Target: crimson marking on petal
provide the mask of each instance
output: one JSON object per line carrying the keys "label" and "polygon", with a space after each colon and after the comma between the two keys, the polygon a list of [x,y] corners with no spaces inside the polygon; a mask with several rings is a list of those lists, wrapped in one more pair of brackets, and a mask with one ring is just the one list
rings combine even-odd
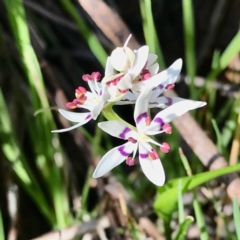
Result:
{"label": "crimson marking on petal", "polygon": [[146,153],[139,153],[139,156],[144,159],[148,157],[148,153],[144,154]]}
{"label": "crimson marking on petal", "polygon": [[148,116],[147,113],[148,112],[143,112],[145,113],[140,114],[137,118],[136,120],[137,124],[144,118],[146,118]]}
{"label": "crimson marking on petal", "polygon": [[125,152],[124,149],[126,147],[122,146],[118,148],[118,152],[119,151],[121,155],[128,157],[130,154],[130,153]]}
{"label": "crimson marking on petal", "polygon": [[165,103],[167,106],[171,106],[173,101],[172,100],[171,98],[167,97],[166,98],[167,102]]}
{"label": "crimson marking on petal", "polygon": [[126,127],[120,135],[119,133],[119,137],[123,139],[127,138],[126,137],[126,135],[130,130],[131,132],[131,129],[127,127]]}
{"label": "crimson marking on petal", "polygon": [[86,120],[92,117],[92,115],[90,113],[89,115],[87,115],[86,119],[85,117]]}
{"label": "crimson marking on petal", "polygon": [[155,122],[159,123],[161,127],[165,124],[163,120],[159,117],[158,117],[154,119],[154,123]]}

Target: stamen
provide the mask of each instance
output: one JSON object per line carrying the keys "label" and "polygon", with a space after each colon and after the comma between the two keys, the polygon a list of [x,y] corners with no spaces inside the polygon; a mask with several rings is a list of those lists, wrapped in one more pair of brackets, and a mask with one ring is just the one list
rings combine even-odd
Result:
{"label": "stamen", "polygon": [[77,104],[73,101],[74,102],[70,102],[66,103],[66,107],[68,107],[70,109],[76,109],[77,108]]}
{"label": "stamen", "polygon": [[172,132],[172,128],[170,124],[167,123],[162,126],[162,130],[167,134],[171,134]]}
{"label": "stamen", "polygon": [[141,79],[139,79],[143,81],[148,79],[151,78],[151,75],[148,69],[143,69],[140,75],[141,75]]}
{"label": "stamen", "polygon": [[166,86],[165,89],[170,90],[172,90],[175,86],[175,84],[170,84]]}
{"label": "stamen", "polygon": [[75,94],[76,98],[81,98],[83,94],[84,95],[87,91],[84,87],[79,86],[81,87],[79,87],[75,90]]}
{"label": "stamen", "polygon": [[146,126],[149,126],[151,122],[151,119],[148,115],[145,119]]}
{"label": "stamen", "polygon": [[160,159],[159,158],[159,157],[157,153],[153,148],[152,151],[148,153],[148,157],[152,160]]}
{"label": "stamen", "polygon": [[84,74],[82,77],[83,80],[86,81],[91,81],[92,79],[91,75],[88,74]]}
{"label": "stamen", "polygon": [[84,104],[87,99],[88,98],[84,95],[83,94],[80,98],[76,99],[76,102],[81,105]]}
{"label": "stamen", "polygon": [[128,141],[135,144],[136,142],[137,144],[137,140],[131,137],[130,138],[129,136]]}
{"label": "stamen", "polygon": [[127,157],[126,160],[126,164],[130,166],[131,166],[135,165],[136,161],[136,160],[131,157]]}
{"label": "stamen", "polygon": [[163,153],[168,153],[170,150],[170,146],[167,142],[163,142],[161,146],[160,147],[160,151],[165,152]]}
{"label": "stamen", "polygon": [[91,75],[92,80],[96,81],[100,80],[101,76],[100,72],[93,72]]}

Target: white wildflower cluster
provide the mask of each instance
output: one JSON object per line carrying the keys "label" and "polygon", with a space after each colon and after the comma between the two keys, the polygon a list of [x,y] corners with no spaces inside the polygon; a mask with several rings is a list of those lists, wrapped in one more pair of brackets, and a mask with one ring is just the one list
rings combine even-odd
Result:
{"label": "white wildflower cluster", "polygon": [[[86,112],[78,113],[61,109],[59,111],[65,118],[78,124],[66,129],[52,131],[55,132],[63,132],[68,131],[83,125],[92,119],[96,120],[101,111],[108,121],[97,123],[102,130],[115,137],[126,140],[124,144],[116,147],[107,152],[100,161],[93,174],[94,179],[100,177],[111,170],[118,165],[125,161],[127,165],[131,166],[136,163],[137,155],[143,172],[150,181],[158,186],[162,186],[165,181],[165,174],[156,148],[154,149],[153,145],[158,146],[160,151],[167,154],[170,150],[170,146],[167,142],[159,143],[149,137],[155,135],[162,133],[170,134],[172,129],[169,123],[178,117],[190,110],[204,106],[206,102],[195,101],[179,98],[178,97],[172,98],[162,96],[163,92],[173,88],[182,66],[182,60],[178,59],[166,70],[160,71],[158,63],[156,63],[157,55],[149,53],[149,46],[144,46],[135,51],[131,50],[127,45],[130,38],[129,37],[123,47],[116,48],[107,59],[105,75],[100,83],[101,76],[99,72],[94,72],[90,75],[86,74],[82,77],[84,81],[87,81],[90,91],[88,91],[83,87],[78,87],[75,92],[75,100],[66,104],[69,109],[82,108],[89,110]],[[118,117],[109,117],[108,112],[113,112],[112,107],[113,104],[118,105],[135,104],[134,112],[133,114],[136,126],[131,126],[115,114]],[[160,110],[152,120],[149,112],[149,108],[160,108]]]}

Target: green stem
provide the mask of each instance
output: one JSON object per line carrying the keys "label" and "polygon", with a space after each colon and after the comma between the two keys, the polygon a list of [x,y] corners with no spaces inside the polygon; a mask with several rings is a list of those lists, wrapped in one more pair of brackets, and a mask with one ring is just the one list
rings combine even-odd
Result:
{"label": "green stem", "polygon": [[113,104],[110,104],[104,108],[102,112],[103,116],[109,121],[113,120],[118,121],[125,123],[128,127],[135,131],[136,131],[136,127],[133,126],[124,120],[120,117],[118,116],[120,115],[116,114],[112,108]]}

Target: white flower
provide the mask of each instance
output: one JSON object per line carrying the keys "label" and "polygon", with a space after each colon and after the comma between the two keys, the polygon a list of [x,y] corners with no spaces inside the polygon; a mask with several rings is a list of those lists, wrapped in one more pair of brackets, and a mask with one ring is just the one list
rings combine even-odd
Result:
{"label": "white flower", "polygon": [[[180,73],[182,66],[182,59],[176,60],[170,67],[165,70],[159,73],[155,73],[158,72],[158,65],[152,64],[156,59],[153,54],[152,61],[147,62],[151,64],[148,69],[146,67],[143,71],[143,73],[146,68],[145,74],[150,76],[144,79],[143,77],[136,81],[135,81],[131,90],[127,92],[123,99],[121,101],[114,103],[117,105],[122,105],[131,104],[135,103],[137,99],[141,92],[148,88],[153,90],[150,94],[149,101],[149,108],[158,107],[169,106],[163,104],[166,102],[170,102],[171,100],[165,97],[158,97],[165,91],[173,88],[176,81]],[[174,98],[173,101],[174,103]]]}
{"label": "white flower", "polygon": [[[102,81],[102,85],[107,85],[109,93],[110,93],[111,97],[109,101],[115,102],[123,98],[128,90],[131,89],[134,81],[139,75],[142,70],[146,64],[148,59],[149,48],[148,46],[144,46],[139,49],[135,52],[126,46],[131,36],[130,35],[122,48],[118,48],[113,51],[111,55],[107,60],[105,72],[105,76]],[[116,70],[120,73],[116,73],[115,71]]]}
{"label": "white flower", "polygon": [[142,169],[147,178],[156,185],[161,186],[165,183],[165,174],[161,162],[157,153],[150,144],[151,143],[160,146],[160,150],[165,153],[169,151],[170,147],[168,143],[160,144],[150,138],[149,135],[155,135],[163,132],[170,133],[172,129],[168,123],[188,111],[205,105],[205,103],[196,101],[186,100],[177,102],[157,114],[151,122],[147,112],[149,98],[151,93],[151,89],[146,89],[139,97],[137,100],[134,113],[134,118],[137,129],[135,130],[131,129],[127,124],[116,121],[111,121],[99,123],[98,126],[104,131],[111,135],[129,141],[122,145],[114,148],[105,154],[100,161],[93,174],[94,179],[100,177],[124,161],[129,165],[133,165],[135,162],[135,157],[138,150],[139,160]]}
{"label": "white flower", "polygon": [[87,82],[91,92],[87,91],[84,87],[79,87],[75,90],[75,94],[76,98],[71,102],[67,103],[67,107],[71,109],[80,108],[89,110],[89,112],[78,113],[67,111],[63,109],[59,109],[60,114],[70,121],[78,123],[71,127],[64,129],[51,131],[54,132],[66,132],[81,126],[88,122],[92,119],[96,120],[110,96],[105,86],[102,86],[98,81],[101,76],[99,72],[94,72],[90,75],[87,74],[83,75],[83,80]]}

